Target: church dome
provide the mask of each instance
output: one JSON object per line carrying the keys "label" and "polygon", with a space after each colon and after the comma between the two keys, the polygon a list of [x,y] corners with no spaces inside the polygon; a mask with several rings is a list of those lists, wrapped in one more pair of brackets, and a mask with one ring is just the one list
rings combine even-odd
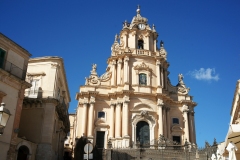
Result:
{"label": "church dome", "polygon": [[148,20],[147,18],[141,16],[140,13],[140,8],[139,5],[137,11],[136,9],[137,15],[133,17],[131,24],[135,24],[142,23],[147,24]]}

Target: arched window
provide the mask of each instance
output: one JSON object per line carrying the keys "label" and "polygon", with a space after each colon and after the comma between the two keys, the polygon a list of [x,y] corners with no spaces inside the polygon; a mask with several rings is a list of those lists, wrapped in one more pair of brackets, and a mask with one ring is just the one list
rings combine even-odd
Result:
{"label": "arched window", "polygon": [[99,112],[98,113],[98,118],[105,118],[105,112],[101,111]]}
{"label": "arched window", "polygon": [[144,41],[142,40],[138,40],[138,49],[144,49]]}
{"label": "arched window", "polygon": [[139,85],[147,85],[147,78],[146,74],[142,73],[140,73],[139,76]]}
{"label": "arched window", "polygon": [[177,118],[172,118],[172,123],[175,124],[179,124],[179,119]]}

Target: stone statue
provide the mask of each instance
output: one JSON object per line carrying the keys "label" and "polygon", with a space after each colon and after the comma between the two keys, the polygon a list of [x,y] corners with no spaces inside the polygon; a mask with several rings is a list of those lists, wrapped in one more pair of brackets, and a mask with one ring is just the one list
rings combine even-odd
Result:
{"label": "stone statue", "polygon": [[182,74],[179,74],[178,76],[178,80],[179,84],[184,84],[183,79],[184,78]]}

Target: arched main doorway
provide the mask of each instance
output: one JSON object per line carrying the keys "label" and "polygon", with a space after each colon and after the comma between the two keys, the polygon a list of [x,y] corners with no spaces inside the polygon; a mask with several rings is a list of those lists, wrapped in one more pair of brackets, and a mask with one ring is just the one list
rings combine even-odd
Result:
{"label": "arched main doorway", "polygon": [[150,135],[149,124],[147,122],[143,121],[139,121],[137,124],[137,128],[136,137],[138,141],[139,141],[141,146],[145,147],[149,147],[150,141]]}
{"label": "arched main doorway", "polygon": [[28,160],[29,150],[30,149],[26,146],[25,145],[21,146],[18,150],[18,153],[17,160]]}

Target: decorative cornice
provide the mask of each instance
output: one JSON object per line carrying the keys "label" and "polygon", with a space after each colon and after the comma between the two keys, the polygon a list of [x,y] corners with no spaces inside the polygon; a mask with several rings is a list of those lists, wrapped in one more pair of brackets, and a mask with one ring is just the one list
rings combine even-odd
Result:
{"label": "decorative cornice", "polygon": [[26,88],[30,88],[31,86],[31,84],[14,76],[7,72],[1,69],[0,70],[0,81],[19,90],[23,88],[26,89]]}
{"label": "decorative cornice", "polygon": [[40,72],[36,73],[27,73],[27,76],[31,77],[36,76],[45,76],[47,74],[44,72]]}

